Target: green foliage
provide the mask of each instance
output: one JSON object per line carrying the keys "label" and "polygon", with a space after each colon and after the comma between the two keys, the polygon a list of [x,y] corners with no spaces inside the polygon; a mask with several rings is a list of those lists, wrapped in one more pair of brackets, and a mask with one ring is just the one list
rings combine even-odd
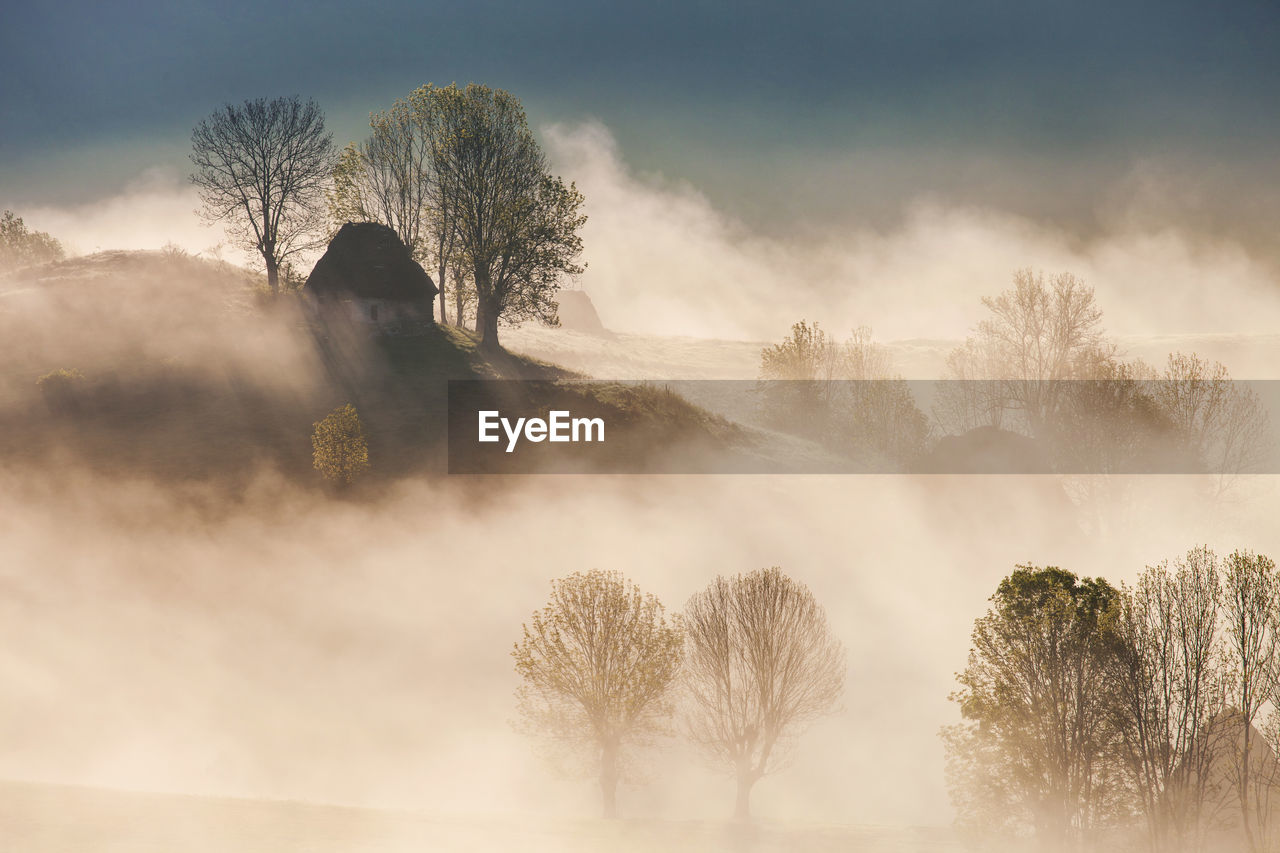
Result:
{"label": "green foliage", "polygon": [[314,467],[327,481],[346,486],[369,468],[368,447],[357,411],[353,405],[345,404],[332,412],[314,426],[312,438]]}
{"label": "green foliage", "polygon": [[464,264],[471,269],[477,300],[477,327],[486,346],[496,346],[498,322],[533,319],[555,324],[555,296],[562,276],[579,274],[584,268],[576,262],[583,248],[579,232],[587,219],[581,212],[584,199],[575,185],[550,174],[544,155],[534,138],[519,100],[506,91],[473,84],[440,90],[441,146],[436,154],[442,185],[447,189],[456,226],[458,252]]}
{"label": "green foliage", "polygon": [[62,368],[54,370],[39,377],[36,382],[50,410],[55,413],[75,412],[79,405],[77,391],[83,384],[86,377],[76,368]]}
{"label": "green foliage", "polygon": [[518,694],[520,712],[528,731],[562,743],[589,746],[583,754],[597,760],[606,817],[614,815],[616,786],[622,772],[623,749],[658,728],[671,711],[668,695],[679,671],[683,639],[679,623],[669,623],[659,599],[643,592],[617,571],[592,570],[553,581],[549,604],[532,615],[512,653],[521,684]]}
{"label": "green foliage", "polygon": [[331,238],[346,222],[377,221],[371,220],[361,193],[362,172],[365,167],[364,156],[358,143],[352,142],[346,145],[336,157],[332,175],[332,185],[326,192],[330,223]]}
{"label": "green foliage", "polygon": [[1120,593],[1103,579],[1082,578],[1059,568],[1022,565],[1000,583],[986,615],[975,622],[968,665],[957,677],[961,689],[952,695],[968,724],[944,731],[950,783],[960,822],[973,832],[1015,836],[1030,833],[1051,846],[1085,843],[1122,810],[1123,782],[1113,749],[1115,732],[1109,723],[1112,704],[1102,675],[1110,661],[1109,627]]}
{"label": "green foliage", "polygon": [[1100,849],[1100,842],[1143,828],[1151,850],[1272,849],[1277,830],[1273,801],[1280,784],[1280,692],[1280,575],[1270,557],[1236,550],[1223,562],[1208,547],[1196,547],[1179,560],[1144,569],[1134,586],[1117,590],[1102,579],[1079,578],[1062,569],[1021,566],[1000,583],[987,614],[975,622],[971,653],[954,696],[966,722],[944,729],[948,783],[961,826],[988,850],[996,837],[1011,841],[1032,835],[1049,849]]}
{"label": "green foliage", "polygon": [[15,269],[26,266],[62,259],[65,253],[59,241],[44,232],[29,230],[22,218],[14,215],[12,211],[5,210],[0,220],[0,271]]}
{"label": "green foliage", "polygon": [[392,227],[420,261],[432,261],[440,290],[442,319],[450,270],[466,273],[453,281],[456,322],[460,322],[474,297],[477,328],[487,345],[496,344],[497,320],[512,322],[534,319],[551,324],[557,323],[555,294],[562,276],[580,274],[582,194],[572,185],[551,174],[518,100],[507,92],[478,85],[438,87],[426,84],[370,118],[370,137],[347,146],[337,159],[327,203],[334,228],[347,221],[376,221]]}
{"label": "green foliage", "polygon": [[76,368],[59,368],[39,377],[36,381],[37,386],[43,388],[54,388],[67,387],[84,380],[84,375]]}
{"label": "green foliage", "polygon": [[438,142],[434,119],[432,86],[417,89],[409,97],[397,99],[388,110],[370,114],[370,136],[361,142],[348,144],[338,156],[334,166],[332,186],[327,195],[330,218],[334,232],[346,222],[378,222],[392,228],[416,259],[422,260],[429,244],[428,224],[436,181],[434,155]]}
{"label": "green foliage", "polygon": [[830,340],[817,322],[810,325],[804,319],[792,325],[791,334],[780,343],[762,350],[760,374],[762,379],[775,380],[799,380],[808,381],[834,378],[839,364],[838,345],[834,340]]}

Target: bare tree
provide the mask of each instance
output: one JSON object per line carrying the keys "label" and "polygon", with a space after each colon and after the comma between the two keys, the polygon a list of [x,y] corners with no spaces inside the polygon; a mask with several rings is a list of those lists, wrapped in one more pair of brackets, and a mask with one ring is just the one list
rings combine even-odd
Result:
{"label": "bare tree", "polygon": [[[979,323],[975,334],[947,360],[951,379],[982,380],[984,384],[970,386],[954,383],[943,389],[941,411],[949,422],[976,425],[999,422],[1001,411],[1014,412],[1022,417],[1030,434],[1037,437],[1057,414],[1065,386],[1063,380],[1093,377],[1114,356],[1115,348],[1102,334],[1100,309],[1096,306],[1093,290],[1068,272],[1049,277],[1025,268],[1014,273],[1013,287],[994,297],[982,298],[991,316]],[[950,399],[946,395],[967,394],[974,399]]]}
{"label": "bare tree", "polygon": [[685,609],[687,682],[691,701],[688,726],[691,738],[714,761],[731,769],[737,780],[736,818],[748,819],[750,790],[761,777],[775,769],[802,726],[830,711],[842,691],[845,671],[844,648],[831,633],[824,610],[807,588],[773,567],[730,578],[719,577],[689,601]]}
{"label": "bare tree", "polygon": [[595,570],[553,581],[550,600],[523,628],[523,639],[514,646],[515,669],[523,681],[518,693],[520,711],[531,732],[574,744],[588,744],[598,768],[604,815],[616,817],[616,789],[622,773],[623,748],[659,725],[669,713],[668,691],[679,672],[682,640],[678,624],[668,624],[661,603],[626,580],[620,573]]}
{"label": "bare tree", "polygon": [[392,228],[418,261],[424,256],[424,221],[426,217],[431,165],[431,144],[422,133],[411,105],[407,100],[399,99],[386,111],[370,114],[371,135],[362,142],[349,144],[341,153],[333,171],[333,187],[329,197],[330,217],[335,228],[346,222],[373,221]]}
{"label": "bare tree", "polygon": [[942,434],[960,435],[978,428],[1003,428],[1006,407],[999,382],[991,378],[995,373],[987,363],[987,358],[979,345],[972,337],[947,355],[945,370],[946,379],[937,383],[937,390],[932,410],[932,415]]}
{"label": "bare tree", "polygon": [[1228,489],[1236,476],[1256,469],[1267,453],[1270,430],[1269,415],[1255,392],[1246,385],[1232,381],[1225,367],[1219,363],[1205,361],[1195,354],[1172,353],[1161,382],[1155,383],[1157,401],[1164,416],[1170,420],[1206,471],[1217,475],[1218,493]]}
{"label": "bare tree", "polygon": [[1206,548],[1196,548],[1170,567],[1167,562],[1144,570],[1133,589],[1124,589],[1114,625],[1115,649],[1112,666],[1116,687],[1115,719],[1123,761],[1145,820],[1152,851],[1199,850],[1215,812],[1218,779],[1213,772],[1222,748],[1221,727],[1216,725],[1224,710],[1224,683],[1218,655],[1218,616],[1222,590],[1217,557]]}
{"label": "bare tree", "polygon": [[325,131],[323,113],[315,101],[293,97],[259,98],[236,105],[227,104],[195,126],[192,138],[193,183],[198,187],[203,206],[201,213],[207,220],[227,223],[231,235],[262,257],[272,292],[278,294],[281,268],[292,255],[318,245],[322,238],[324,192],[333,167],[333,137]]}
{"label": "bare tree", "polygon": [[1276,695],[1277,665],[1280,661],[1280,579],[1271,558],[1245,551],[1235,551],[1227,559],[1223,605],[1229,678],[1229,702],[1240,715],[1241,739],[1227,765],[1230,778],[1235,786],[1241,812],[1242,829],[1251,850],[1262,850],[1269,829],[1260,819],[1267,814],[1253,774],[1259,743],[1255,727],[1264,705]]}

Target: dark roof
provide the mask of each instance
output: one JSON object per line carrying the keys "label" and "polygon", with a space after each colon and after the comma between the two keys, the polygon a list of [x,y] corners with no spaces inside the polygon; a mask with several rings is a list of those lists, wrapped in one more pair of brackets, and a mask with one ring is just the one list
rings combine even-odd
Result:
{"label": "dark roof", "polygon": [[325,253],[315,265],[304,287],[311,294],[321,297],[352,297],[422,301],[431,299],[438,291],[428,274],[412,257],[408,249],[392,229],[379,223],[345,223],[332,240]]}

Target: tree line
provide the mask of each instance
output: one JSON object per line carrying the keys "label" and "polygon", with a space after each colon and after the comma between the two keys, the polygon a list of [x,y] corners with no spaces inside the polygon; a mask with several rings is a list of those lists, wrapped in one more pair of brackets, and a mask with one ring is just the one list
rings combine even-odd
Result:
{"label": "tree line", "polygon": [[30,229],[22,219],[9,210],[5,210],[0,217],[0,274],[27,266],[59,260],[65,256],[65,252],[60,242],[47,233]]}
{"label": "tree line", "polygon": [[1125,359],[1117,344],[1105,334],[1093,289],[1068,272],[1051,276],[1024,269],[1014,273],[1012,287],[982,301],[989,314],[965,341],[948,355],[944,380],[938,383],[929,415],[919,407],[907,382],[894,372],[887,351],[864,326],[842,342],[815,323],[797,322],[783,342],[763,349],[759,368],[761,410],[766,424],[802,433],[837,451],[878,455],[889,470],[906,468],[936,447],[939,437],[984,429],[1010,432],[1034,439],[1052,470],[1121,474],[1170,467],[1216,474],[1221,489],[1236,475],[1258,469],[1270,450],[1270,416],[1254,390],[1232,380],[1225,366],[1191,353],[1172,352],[1161,370],[1138,359]]}
{"label": "tree line", "polygon": [[206,219],[224,223],[237,241],[262,259],[272,293],[302,278],[292,267],[298,255],[322,246],[345,221],[374,221],[390,226],[415,256],[434,270],[439,291],[439,320],[447,322],[447,291],[453,294],[453,323],[471,319],[484,347],[497,347],[499,321],[539,320],[556,323],[556,293],[563,278],[581,273],[583,197],[576,187],[552,173],[518,99],[508,92],[476,84],[442,87],[426,84],[370,118],[370,136],[337,152],[318,104],[295,96],[225,105],[195,126],[192,138],[193,183],[198,187]]}
{"label": "tree line", "polygon": [[1242,549],[1222,558],[1203,546],[1175,560],[1147,567],[1130,586],[1082,576],[1060,568],[1021,565],[1000,582],[985,614],[975,621],[968,663],[953,695],[964,722],[944,729],[948,784],[961,828],[982,849],[1027,849],[1028,840],[1046,850],[1123,849],[1194,851],[1214,849],[1275,850],[1280,843],[1280,578],[1272,558]]}
{"label": "tree line", "polygon": [[517,697],[522,727],[552,749],[552,757],[565,758],[597,774],[605,817],[617,816],[617,785],[635,770],[640,753],[657,738],[682,733],[714,765],[736,779],[735,817],[748,820],[750,794],[757,781],[778,768],[806,724],[831,711],[842,691],[845,677],[845,651],[830,629],[825,612],[808,588],[775,567],[730,577],[719,577],[689,599],[683,612],[668,619],[662,603],[617,572],[593,570],[552,581],[549,602],[526,622],[512,653],[520,682]]}

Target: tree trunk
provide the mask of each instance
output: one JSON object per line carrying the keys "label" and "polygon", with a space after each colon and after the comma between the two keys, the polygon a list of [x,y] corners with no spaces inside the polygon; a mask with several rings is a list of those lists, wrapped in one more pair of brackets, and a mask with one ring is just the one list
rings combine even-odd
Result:
{"label": "tree trunk", "polygon": [[267,273],[268,283],[273,296],[279,294],[279,267],[272,251],[264,251],[263,254]]}
{"label": "tree trunk", "polygon": [[454,268],[454,290],[455,312],[455,325],[460,328],[464,326],[464,310],[463,279],[457,267]]}
{"label": "tree trunk", "polygon": [[474,280],[476,289],[477,303],[475,331],[481,335],[480,347],[487,349],[499,349],[497,329],[499,306],[492,292],[488,268],[477,265],[474,274]]}
{"label": "tree trunk", "polygon": [[746,822],[750,821],[750,810],[749,803],[750,793],[755,780],[748,773],[739,773],[737,777],[737,791],[734,815],[735,820]]}
{"label": "tree trunk", "polygon": [[270,223],[264,200],[262,228],[262,238],[259,242],[259,248],[265,262],[269,286],[274,297],[279,294],[279,262],[275,253],[276,245],[275,234],[270,228]]}
{"label": "tree trunk", "polygon": [[480,347],[487,349],[499,349],[498,334],[498,318],[497,311],[491,308],[486,308],[477,312],[477,330],[481,335]]}
{"label": "tree trunk", "polygon": [[446,264],[442,262],[438,267],[438,278],[437,283],[439,290],[439,310],[440,314],[439,321],[442,326],[447,323],[446,313],[446,299],[445,286],[447,269]]}
{"label": "tree trunk", "polygon": [[607,744],[602,748],[601,761],[601,773],[599,782],[602,796],[603,816],[607,819],[617,818],[616,793],[618,780],[617,759],[617,746],[613,744]]}
{"label": "tree trunk", "polygon": [[1250,730],[1252,726],[1251,720],[1247,715],[1241,714],[1244,724],[1243,735],[1243,744],[1240,767],[1239,794],[1242,813],[1242,826],[1249,851],[1258,851],[1259,847],[1254,833],[1250,815],[1249,790],[1250,760]]}

